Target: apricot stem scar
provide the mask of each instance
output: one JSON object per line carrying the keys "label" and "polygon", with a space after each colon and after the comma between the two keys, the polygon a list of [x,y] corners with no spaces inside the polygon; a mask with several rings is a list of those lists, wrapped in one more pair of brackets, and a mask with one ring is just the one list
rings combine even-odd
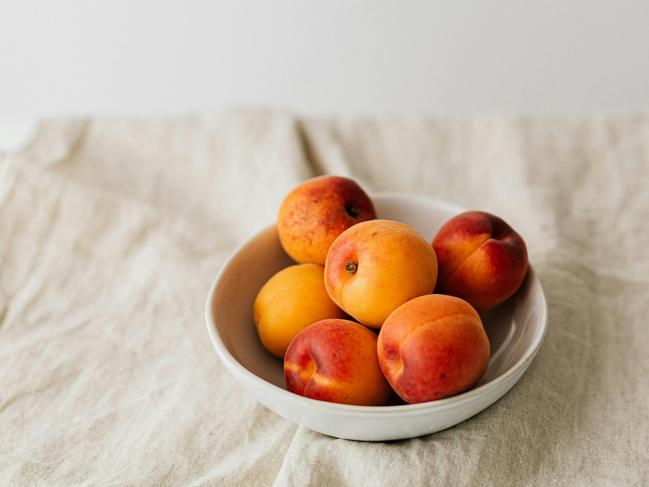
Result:
{"label": "apricot stem scar", "polygon": [[345,210],[348,215],[354,218],[358,216],[360,212],[360,211],[357,205],[353,204],[349,204],[345,205]]}
{"label": "apricot stem scar", "polygon": [[356,273],[358,266],[358,264],[354,262],[348,261],[347,261],[345,265],[345,269],[347,273],[352,274]]}

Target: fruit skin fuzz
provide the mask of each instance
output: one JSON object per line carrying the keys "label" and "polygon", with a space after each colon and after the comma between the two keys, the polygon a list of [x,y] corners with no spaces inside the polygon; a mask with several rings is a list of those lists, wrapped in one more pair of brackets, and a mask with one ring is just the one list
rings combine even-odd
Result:
{"label": "fruit skin fuzz", "polygon": [[327,318],[345,318],[345,314],[330,298],[324,286],[324,268],[316,264],[301,264],[287,267],[278,272],[266,282],[256,297],[253,307],[253,315],[257,331],[263,346],[271,353],[279,358],[283,358],[289,344],[300,331],[315,322]]}
{"label": "fruit skin fuzz", "polygon": [[410,226],[392,220],[374,220],[358,224],[342,233],[334,242],[329,250],[325,266],[325,282],[328,293],[336,304],[361,323],[378,329],[390,313],[397,307],[412,298],[434,292],[437,276],[437,260],[431,245]]}
{"label": "fruit skin fuzz", "polygon": [[522,237],[500,218],[486,212],[470,211],[456,216],[445,223],[434,238],[432,244],[438,258],[439,276],[437,292],[458,296],[467,301],[479,311],[486,311],[505,301],[515,293],[524,281],[528,268],[528,257],[526,245]]}
{"label": "fruit skin fuzz", "polygon": [[490,344],[479,315],[471,305],[460,298],[438,294],[432,294],[413,299],[399,307],[388,317],[380,331],[377,346],[379,363],[386,378],[397,394],[408,403],[426,402],[458,394],[472,387],[483,375],[488,365],[490,354]]}
{"label": "fruit skin fuzz", "polygon": [[340,319],[329,319],[317,322],[300,332],[289,346],[284,359],[284,372],[287,388],[291,392],[313,399],[339,403],[369,406],[378,406],[387,404],[392,392],[379,366],[376,350],[377,336],[367,328],[352,321]]}
{"label": "fruit skin fuzz", "polygon": [[305,263],[309,262],[324,265],[329,248],[333,242],[343,231],[360,222],[375,219],[376,214],[372,201],[362,188],[353,180],[338,176],[320,176],[306,181],[294,188],[284,199],[280,207],[277,222],[277,229],[282,246],[289,256],[298,263]]}

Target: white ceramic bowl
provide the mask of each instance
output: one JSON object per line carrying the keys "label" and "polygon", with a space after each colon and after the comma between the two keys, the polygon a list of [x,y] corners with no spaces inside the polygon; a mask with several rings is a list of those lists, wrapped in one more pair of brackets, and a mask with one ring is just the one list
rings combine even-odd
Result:
{"label": "white ceramic bowl", "polygon": [[[285,390],[282,362],[264,350],[257,336],[252,315],[253,302],[260,288],[274,273],[293,263],[281,248],[275,227],[271,226],[252,238],[233,253],[222,268],[209,293],[206,308],[207,329],[214,347],[225,367],[240,384],[262,404],[282,417],[315,431],[341,438],[371,441],[393,440],[421,436],[453,426],[482,411],[504,395],[520,378],[532,361],[543,341],[547,324],[547,304],[540,284],[531,268],[523,285],[513,298],[482,316],[491,346],[491,358],[485,375],[473,389],[453,397],[419,404],[370,407],[338,404],[308,399]],[[418,196],[388,193],[372,195],[379,218],[402,221],[414,227],[430,242],[444,221],[464,210],[456,206]]]}

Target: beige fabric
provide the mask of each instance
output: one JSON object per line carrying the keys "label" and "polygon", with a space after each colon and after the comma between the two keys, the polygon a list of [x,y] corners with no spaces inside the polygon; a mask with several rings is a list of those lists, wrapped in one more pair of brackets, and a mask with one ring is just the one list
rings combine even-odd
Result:
{"label": "beige fabric", "polygon": [[[28,150],[4,159],[0,188],[0,485],[491,485],[648,485],[649,479],[649,121],[648,115],[552,119],[504,118],[401,120],[297,120],[284,113],[245,111],[221,115],[154,120],[82,120],[45,122]],[[203,321],[203,305],[209,285],[229,251],[247,235],[272,220],[283,193],[304,178],[322,171],[351,175],[371,190],[393,190],[420,193],[500,214],[523,234],[550,302],[550,327],[544,346],[521,382],[497,404],[459,426],[421,439],[375,444],[332,439],[293,425],[255,403],[227,375],[208,342]]]}

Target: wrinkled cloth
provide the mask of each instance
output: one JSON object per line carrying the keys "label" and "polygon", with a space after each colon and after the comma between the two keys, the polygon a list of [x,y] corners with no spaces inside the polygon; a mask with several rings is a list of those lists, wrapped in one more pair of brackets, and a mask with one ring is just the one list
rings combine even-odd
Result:
{"label": "wrinkled cloth", "polygon": [[[79,119],[44,121],[24,151],[2,156],[0,180],[0,485],[152,485],[275,485],[279,486],[356,485],[648,485],[649,477],[649,114],[552,118],[501,117],[402,119],[378,118],[302,118],[275,111],[238,110],[221,113],[161,119]],[[522,380],[492,407],[453,428],[421,438],[385,443],[368,443],[334,439],[294,425],[254,402],[227,373],[208,341],[202,314],[208,289],[228,254],[248,236],[273,221],[283,194],[306,177],[328,173],[352,176],[370,191],[391,190],[427,195],[500,215],[523,235],[549,302],[549,328],[544,345]]]}

